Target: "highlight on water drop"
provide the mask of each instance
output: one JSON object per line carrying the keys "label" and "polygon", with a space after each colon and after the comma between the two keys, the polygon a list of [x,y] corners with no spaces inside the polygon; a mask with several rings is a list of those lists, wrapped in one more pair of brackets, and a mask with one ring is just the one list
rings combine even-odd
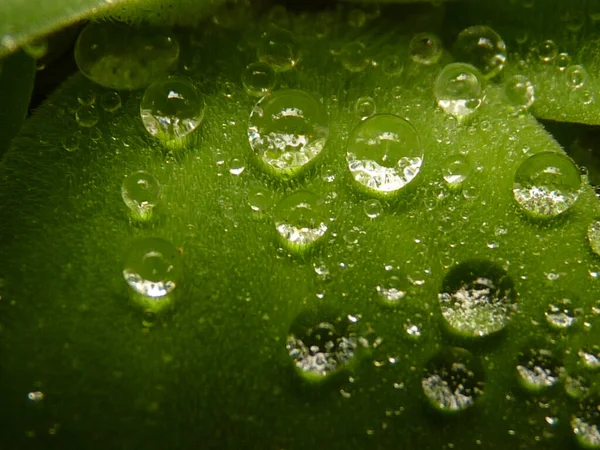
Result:
{"label": "highlight on water drop", "polygon": [[197,128],[203,119],[205,108],[205,102],[204,98],[190,81],[182,77],[170,77],[155,82],[146,89],[140,103],[140,113],[142,121],[147,131],[153,136],[164,141],[171,141],[183,138],[188,135]]}
{"label": "highlight on water drop", "polygon": [[388,114],[373,116],[361,122],[354,128],[349,137],[346,154],[347,165],[355,181],[369,192],[386,195],[396,193],[405,187],[419,174],[423,161],[424,151],[420,143],[417,131],[409,122],[397,116]]}
{"label": "highlight on water drop", "polygon": [[139,220],[148,220],[152,217],[152,213],[154,208],[158,202],[160,194],[160,184],[156,177],[150,173],[145,171],[137,171],[125,177],[121,189],[121,195],[125,205],[129,208],[133,218]]}
{"label": "highlight on water drop", "polygon": [[472,65],[461,63],[453,63],[444,67],[437,78],[435,83],[434,90],[438,105],[448,114],[460,119],[468,116],[474,113],[481,105],[485,97],[483,86],[483,78],[480,72]]}
{"label": "highlight on water drop", "polygon": [[513,194],[515,199],[524,211],[535,217],[546,218],[554,217],[563,213],[573,206],[579,197],[581,186],[581,178],[579,170],[574,162],[568,157],[561,153],[547,151],[534,154],[523,161],[516,172],[513,185]]}
{"label": "highlight on water drop", "polygon": [[320,102],[308,93],[298,90],[283,90],[271,93],[261,99],[252,110],[249,121],[248,133],[250,145],[264,167],[277,174],[293,175],[317,157],[324,148],[329,132],[329,120],[325,109]]}
{"label": "highlight on water drop", "polygon": [[478,69],[485,78],[492,78],[499,74],[503,69],[506,61],[507,53],[507,49],[505,43],[498,33],[488,26],[477,25],[469,27],[460,32],[454,44],[453,51],[458,61],[470,64]]}
{"label": "highlight on water drop", "polygon": [[315,243],[323,237],[327,231],[328,227],[327,223],[329,217],[327,205],[324,199],[309,191],[297,191],[285,197],[276,205],[274,213],[275,227],[284,245],[291,250],[299,251],[307,248]]}

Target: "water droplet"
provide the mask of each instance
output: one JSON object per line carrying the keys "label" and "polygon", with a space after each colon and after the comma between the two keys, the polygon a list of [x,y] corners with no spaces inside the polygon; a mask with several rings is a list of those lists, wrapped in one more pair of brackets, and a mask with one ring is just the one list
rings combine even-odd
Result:
{"label": "water droplet", "polygon": [[343,46],[338,57],[344,68],[351,72],[361,72],[366,68],[369,62],[367,56],[367,50],[364,44],[359,41],[355,41],[347,43]]}
{"label": "water droplet", "polygon": [[251,186],[248,190],[248,204],[253,212],[257,214],[263,214],[269,212],[273,205],[273,199],[272,194],[261,186]]}
{"label": "water droplet", "polygon": [[274,88],[276,81],[276,74],[273,68],[268,64],[261,62],[253,63],[247,66],[242,74],[242,83],[246,91],[251,95],[261,97],[269,93]]}
{"label": "water droplet", "polygon": [[585,448],[600,448],[600,403],[597,398],[590,397],[582,400],[579,404],[577,412],[573,415],[570,422],[572,430],[578,442]]}
{"label": "water droplet", "polygon": [[374,99],[370,97],[360,97],[355,104],[355,111],[357,116],[362,120],[363,120],[375,114],[376,110],[376,105]]}
{"label": "water droplet", "polygon": [[543,62],[549,63],[555,59],[558,53],[558,48],[554,41],[550,40],[546,40],[537,48],[539,59]]}
{"label": "water droplet", "polygon": [[278,173],[292,174],[296,172],[319,155],[324,147],[328,134],[328,119],[326,111],[318,101],[307,93],[299,90],[277,91],[262,98],[255,106],[250,116],[248,134],[251,147],[265,165]]}
{"label": "water droplet", "polygon": [[300,58],[299,51],[296,41],[292,33],[284,29],[276,27],[272,27],[263,35],[262,45],[259,46],[257,53],[259,60],[264,63],[271,65],[276,70],[282,72],[291,70],[298,62]]}
{"label": "water droplet", "polygon": [[34,59],[39,59],[45,56],[48,51],[48,38],[38,38],[40,39],[35,39],[31,41],[23,46],[23,51],[27,54]]}
{"label": "water droplet", "polygon": [[587,233],[587,237],[592,251],[598,255],[600,255],[600,218],[590,223],[588,227]]}
{"label": "water droplet", "polygon": [[529,390],[537,392],[548,388],[558,382],[563,370],[558,364],[552,352],[546,349],[531,349],[520,355],[517,370],[521,383]]}
{"label": "water droplet", "polygon": [[170,242],[157,238],[146,238],[135,242],[127,259],[123,272],[124,279],[134,292],[142,296],[137,298],[148,310],[157,311],[168,305],[169,302],[161,301],[168,298],[179,282],[181,267],[181,255]]}
{"label": "water droplet", "polygon": [[91,22],[81,32],[75,46],[75,60],[81,72],[91,80],[103,86],[118,90],[131,90],[145,87],[155,79],[165,75],[175,64],[179,55],[179,44],[173,36],[153,29],[143,28],[135,28],[112,22]]}
{"label": "water droplet", "polygon": [[293,322],[289,331],[286,348],[299,373],[308,380],[317,381],[339,371],[350,363],[355,356],[357,345],[357,336],[355,330],[355,325],[342,316],[331,320],[330,315],[312,311],[299,314]]}
{"label": "water droplet", "polygon": [[423,160],[423,152],[416,129],[408,121],[393,115],[376,115],[367,119],[356,126],[349,137],[346,157],[349,169],[354,179],[361,185],[374,192],[386,194],[397,192],[413,180],[419,173]]}
{"label": "water droplet", "polygon": [[512,280],[502,268],[492,262],[479,260],[471,260],[460,264],[451,269],[444,279],[442,291],[438,296],[443,316],[452,330],[462,335],[471,337],[486,336],[504,329],[510,318],[510,314],[516,307],[516,299],[517,295]]}
{"label": "water droplet", "polygon": [[69,152],[73,152],[79,149],[79,145],[80,137],[78,134],[71,134],[67,136],[65,136],[62,140],[62,144],[64,149]]}
{"label": "water droplet", "polygon": [[233,175],[238,176],[242,174],[244,172],[245,168],[245,164],[243,159],[237,158],[233,158],[229,163],[229,172]]}
{"label": "water droplet", "polygon": [[587,396],[589,391],[589,383],[586,379],[581,376],[576,376],[572,377],[567,375],[564,385],[565,391],[567,395],[574,399],[578,399]]}
{"label": "water droplet", "polygon": [[407,291],[409,287],[409,282],[407,278],[398,268],[388,264],[380,274],[379,277],[379,282],[376,287],[376,290],[382,300],[389,305],[395,305],[406,296]]}
{"label": "water droplet", "polygon": [[85,90],[79,93],[78,92],[77,98],[78,102],[82,105],[91,105],[95,104],[96,100],[97,94],[95,90],[89,89],[90,90]]}
{"label": "water droplet", "polygon": [[474,405],[476,400],[483,394],[484,386],[484,374],[482,366],[469,351],[461,348],[448,348],[438,353],[428,362],[424,377],[421,381],[422,388],[431,405],[442,412],[452,413],[464,410]]}
{"label": "water droplet", "polygon": [[511,103],[518,108],[527,109],[534,103],[535,97],[535,88],[533,83],[529,79],[529,78],[523,75],[515,75],[505,80],[505,92],[506,96]]}
{"label": "water droplet", "polygon": [[393,55],[386,55],[381,63],[381,68],[383,72],[387,75],[391,77],[395,77],[400,75],[404,69],[404,64],[402,59],[397,56]]}
{"label": "water droplet", "polygon": [[45,394],[41,391],[36,391],[28,392],[27,397],[29,401],[37,403],[42,401],[45,397]]}
{"label": "water droplet", "polygon": [[374,219],[378,217],[383,211],[383,207],[380,202],[376,199],[372,199],[370,200],[366,200],[363,204],[363,208],[365,213],[370,219]]}
{"label": "water droplet", "polygon": [[99,119],[99,115],[98,111],[94,105],[82,105],[76,112],[75,116],[78,124],[82,127],[88,128],[92,127],[96,125]]}
{"label": "water droplet", "polygon": [[572,302],[570,298],[571,296],[565,293],[559,293],[554,295],[555,299],[552,304],[549,304],[545,315],[546,319],[550,326],[556,329],[565,329],[571,327],[576,322],[576,318],[572,315]]}
{"label": "water droplet", "polygon": [[442,171],[443,177],[448,186],[452,188],[460,187],[470,174],[472,170],[471,164],[466,157],[460,154],[449,155],[445,162]]}
{"label": "water droplet", "polygon": [[323,200],[313,193],[308,191],[298,191],[285,197],[277,204],[274,214],[275,224],[276,228],[283,240],[283,243],[292,249],[302,249],[317,241],[324,235],[328,228],[326,224],[327,218],[327,212]]}
{"label": "water droplet", "polygon": [[580,193],[581,181],[579,170],[572,160],[563,154],[554,152],[542,152],[535,154],[524,160],[517,170],[514,180],[513,189],[513,195],[518,204],[527,212],[540,217],[551,217],[559,215],[569,209],[576,201]]}
{"label": "water droplet", "polygon": [[106,92],[101,96],[100,101],[101,106],[105,111],[109,112],[113,112],[117,110],[121,107],[121,99],[119,93],[112,91],[108,91],[110,92]]}
{"label": "water droplet", "polygon": [[134,218],[141,220],[148,220],[152,215],[152,211],[158,201],[160,193],[160,184],[154,175],[145,171],[138,171],[126,177],[123,182],[121,189],[121,193],[123,201],[131,211]]}
{"label": "water droplet", "polygon": [[592,370],[596,370],[600,368],[600,348],[595,345],[591,351],[586,351],[582,349],[579,350],[578,354],[582,362],[585,367]]}
{"label": "water droplet", "polygon": [[484,100],[483,81],[481,74],[476,68],[468,64],[458,63],[453,63],[444,67],[436,80],[435,87],[435,93],[438,105],[447,113],[459,119],[463,118],[473,113],[477,110]]}
{"label": "water droplet", "polygon": [[419,33],[414,36],[410,42],[409,47],[409,54],[413,61],[420,64],[428,65],[435,64],[441,58],[443,51],[443,47],[439,38],[435,34],[424,32],[426,33]]}
{"label": "water droplet", "polygon": [[324,281],[329,280],[330,278],[330,272],[328,264],[324,259],[320,259],[314,262],[313,263],[313,267],[314,271],[318,277],[320,279]]}
{"label": "water droplet", "polygon": [[153,136],[166,141],[183,138],[197,128],[204,116],[205,102],[192,83],[182,77],[172,77],[155,82],[147,88],[140,103],[140,112],[143,124],[148,132]]}
{"label": "water droplet", "polygon": [[492,78],[501,72],[505,64],[507,51],[506,46],[500,35],[491,28],[487,26],[472,26],[460,32],[453,47],[453,51],[458,61],[470,64],[477,68],[485,78]]}
{"label": "water droplet", "polygon": [[569,67],[565,70],[565,74],[567,86],[573,89],[578,89],[584,86],[588,78],[587,72],[583,66],[578,65],[574,65]]}
{"label": "water droplet", "polygon": [[568,53],[564,52],[558,54],[555,60],[556,64],[558,68],[561,72],[565,71],[566,68],[570,66],[571,62],[571,57]]}

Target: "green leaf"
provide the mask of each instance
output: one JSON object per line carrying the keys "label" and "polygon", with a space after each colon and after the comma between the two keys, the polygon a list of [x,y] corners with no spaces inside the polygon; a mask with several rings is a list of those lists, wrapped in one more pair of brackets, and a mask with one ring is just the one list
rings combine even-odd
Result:
{"label": "green leaf", "polygon": [[35,62],[32,58],[21,52],[7,57],[0,61],[0,99],[2,99],[2,108],[0,108],[0,123],[2,123],[2,127],[0,127],[0,156],[3,155],[8,146],[10,141],[19,130],[27,114],[29,102],[31,97],[36,70]]}
{"label": "green leaf", "polygon": [[[512,190],[517,169],[529,156],[547,151],[563,154],[560,146],[529,113],[516,115],[496,83],[486,85],[484,104],[471,116],[458,122],[436,106],[433,84],[450,55],[427,67],[408,59],[408,45],[415,32],[440,21],[439,10],[412,10],[402,18],[385,14],[359,29],[348,29],[336,15],[324,36],[314,32],[323,16],[290,14],[301,57],[292,71],[278,73],[280,89],[302,89],[320,100],[329,112],[329,137],[324,151],[304,173],[289,179],[265,172],[248,145],[248,120],[256,100],[245,92],[239,79],[247,64],[255,61],[263,21],[233,32],[210,25],[178,31],[183,50],[181,70],[197,84],[207,103],[203,124],[187,138],[168,145],[149,136],[140,119],[141,92],[121,92],[122,107],[112,112],[100,109],[97,126],[80,127],[75,118],[83,97],[98,107],[107,92],[79,74],[68,80],[27,123],[0,166],[0,296],[0,428],[0,445],[7,448],[90,448],[115,443],[124,448],[413,448],[566,449],[576,445],[571,421],[589,401],[573,398],[575,381],[597,390],[598,374],[584,365],[579,351],[597,352],[600,259],[591,249],[586,236],[589,224],[600,215],[600,205],[590,186],[584,186],[575,205],[555,219],[532,218],[515,201]],[[372,97],[379,113],[394,114],[409,121],[417,131],[425,159],[418,176],[395,196],[380,198],[381,214],[369,218],[374,198],[353,180],[346,162],[347,144],[362,115],[354,109],[358,98]],[[515,290],[517,307],[505,329],[485,338],[453,332],[442,314],[438,296],[451,282],[456,266],[474,261],[487,272],[507,272],[497,282],[507,291]],[[123,279],[123,266],[134,243],[145,236],[167,239],[181,252],[183,276],[173,292],[173,309],[146,317]],[[349,367],[322,381],[300,376],[286,347],[297,318],[316,317],[318,321],[355,322],[360,347]],[[322,198],[330,213],[325,236],[302,254],[284,248],[276,230],[271,206],[258,216],[248,204],[257,190],[276,201],[297,190],[309,190]],[[485,379],[484,392],[472,408],[447,415],[429,406],[422,386],[432,364],[442,364],[446,358],[460,358],[448,371],[478,363]],[[139,169],[153,173],[162,185],[162,197],[148,222],[133,221],[120,196],[124,177]],[[560,369],[551,365],[538,368],[539,391],[524,387],[516,367],[532,360],[529,350],[551,350]],[[449,187],[443,177],[458,153],[466,159],[472,170],[462,185]],[[405,296],[395,305],[385,304],[380,295],[390,273],[390,265]],[[355,41],[359,37],[366,46],[367,63]],[[470,300],[476,303],[485,295],[485,285]],[[560,329],[560,320],[574,319],[574,325]]]}

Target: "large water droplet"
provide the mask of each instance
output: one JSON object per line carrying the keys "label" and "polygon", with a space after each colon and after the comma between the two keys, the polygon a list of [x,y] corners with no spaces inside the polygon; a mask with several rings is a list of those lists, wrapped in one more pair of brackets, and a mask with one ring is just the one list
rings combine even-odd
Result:
{"label": "large water droplet", "polygon": [[517,295],[512,280],[502,268],[490,261],[472,260],[460,264],[451,269],[444,279],[442,291],[438,296],[440,303],[442,314],[450,328],[461,335],[473,337],[490,335],[504,329],[510,317],[510,313],[516,308],[516,299]]}
{"label": "large water droplet", "polygon": [[506,46],[500,35],[488,26],[472,26],[461,31],[458,36],[454,45],[453,51],[458,61],[468,63],[476,67],[487,78],[491,78],[501,72],[504,67],[506,60]]}
{"label": "large water droplet", "polygon": [[572,430],[581,446],[585,448],[600,448],[600,401],[594,397],[590,397],[582,400],[579,404],[578,410],[572,417],[570,422]]}
{"label": "large water droplet", "polygon": [[269,93],[274,88],[276,81],[276,73],[270,65],[260,62],[254,63],[247,66],[242,74],[242,84],[248,93],[254,96],[261,97]]}
{"label": "large water droplet", "polygon": [[205,103],[204,99],[191,82],[182,77],[171,77],[155,82],[147,88],[140,103],[140,112],[143,124],[148,132],[153,136],[166,141],[183,138],[197,128],[204,116]]}
{"label": "large water droplet", "polygon": [[440,352],[430,360],[425,371],[425,375],[421,382],[424,392],[431,405],[440,411],[452,413],[464,410],[474,405],[476,400],[484,393],[484,374],[482,366],[469,351],[461,348],[449,348]]}
{"label": "large water droplet", "polygon": [[276,229],[286,245],[292,249],[302,249],[317,241],[324,235],[327,230],[327,209],[324,200],[313,193],[308,191],[299,191],[289,195],[281,200],[277,205],[275,209],[274,216]]}
{"label": "large water droplet", "polygon": [[453,63],[444,67],[436,80],[434,89],[438,105],[448,114],[460,119],[473,113],[477,110],[484,100],[483,81],[481,74],[476,68],[468,64],[460,63]]}
{"label": "large water droplet", "polygon": [[131,211],[134,218],[142,220],[148,220],[152,215],[152,211],[158,201],[160,193],[160,184],[154,175],[145,171],[137,171],[124,179],[121,189],[121,193],[123,201]]}
{"label": "large water droplet", "polygon": [[470,174],[472,170],[471,164],[466,157],[460,154],[450,155],[446,160],[442,172],[444,180],[450,188],[455,188],[460,187]]}
{"label": "large water droplet", "polygon": [[540,391],[548,388],[557,383],[564,370],[563,368],[559,366],[552,352],[546,349],[531,349],[520,355],[517,367],[517,373],[522,384],[528,389],[532,391]]}
{"label": "large water droplet", "polygon": [[505,80],[505,94],[509,101],[516,107],[522,109],[527,109],[534,103],[535,97],[535,88],[533,84],[529,79],[529,78],[523,75],[515,75]]}
{"label": "large water droplet", "polygon": [[387,114],[376,115],[362,122],[354,128],[349,138],[346,156],[348,166],[353,177],[358,183],[373,192],[387,194],[397,192],[413,180],[418,174],[421,168],[424,153],[420,144],[417,131],[409,122],[397,116]]}
{"label": "large water droplet", "polygon": [[79,68],[83,74],[96,83],[109,88],[120,90],[130,90],[145,87],[155,79],[164,75],[173,67],[179,56],[179,45],[173,36],[159,31],[145,28],[134,28],[112,22],[92,22],[83,29],[76,43],[75,50],[75,59]]}
{"label": "large water droplet", "polygon": [[410,42],[409,47],[409,52],[412,59],[417,63],[427,65],[435,64],[440,58],[443,52],[443,47],[439,38],[435,34],[424,32],[426,33],[419,33],[414,36]]}
{"label": "large water droplet", "polygon": [[258,49],[258,57],[260,61],[270,65],[276,70],[281,72],[291,70],[298,62],[300,57],[298,47],[295,39],[292,33],[284,29],[276,27],[272,27],[264,34],[262,44]]}
{"label": "large water droplet", "polygon": [[588,228],[587,233],[588,240],[591,248],[593,252],[600,256],[600,218],[591,222]]}
{"label": "large water droplet", "polygon": [[170,242],[157,238],[145,238],[135,243],[127,259],[123,272],[124,279],[134,292],[140,295],[136,298],[151,310],[161,309],[170,302],[163,302],[173,291],[179,282],[181,267],[181,257],[178,251]]}
{"label": "large water droplet", "polygon": [[337,372],[347,365],[355,356],[358,339],[354,323],[343,317],[333,319],[319,312],[306,312],[298,315],[290,327],[286,347],[299,373],[306,378],[313,381],[318,381],[333,373]]}
{"label": "large water droplet", "polygon": [[319,155],[324,147],[328,134],[328,117],[324,108],[317,100],[307,93],[299,90],[285,90],[275,92],[264,97],[254,107],[250,116],[248,134],[251,147],[265,165],[278,173],[292,174],[296,172]]}
{"label": "large water droplet", "polygon": [[581,184],[580,172],[574,162],[564,154],[553,152],[542,152],[535,154],[524,160],[517,170],[514,180],[513,189],[513,195],[518,204],[527,212],[539,217],[551,217],[559,215],[569,209],[576,201],[579,196]]}

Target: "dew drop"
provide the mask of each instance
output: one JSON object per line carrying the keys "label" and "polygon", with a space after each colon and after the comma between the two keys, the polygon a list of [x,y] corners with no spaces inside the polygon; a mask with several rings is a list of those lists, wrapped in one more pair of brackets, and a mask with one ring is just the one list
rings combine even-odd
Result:
{"label": "dew drop", "polygon": [[376,110],[376,105],[374,99],[370,97],[361,97],[356,100],[355,106],[355,112],[358,117],[363,120],[375,114]]}
{"label": "dew drop", "polygon": [[594,347],[591,351],[587,351],[582,349],[579,350],[578,355],[581,361],[585,367],[591,370],[596,370],[600,368],[600,349],[598,346],[594,346]]}
{"label": "dew drop", "polygon": [[455,413],[473,406],[475,402],[484,393],[484,374],[482,366],[469,351],[461,348],[447,348],[437,354],[428,362],[425,374],[421,381],[422,388],[430,404],[438,410],[448,413]]}
{"label": "dew drop", "polygon": [[149,309],[155,311],[160,310],[170,302],[164,302],[176,287],[179,282],[181,267],[181,256],[175,247],[168,241],[158,238],[146,238],[135,242],[128,257],[123,270],[124,279],[133,291],[141,296],[136,299]]}
{"label": "dew drop", "polygon": [[268,64],[261,62],[249,64],[242,73],[242,85],[249,94],[257,97],[261,97],[271,92],[275,85],[276,81],[276,74],[273,68]]}
{"label": "dew drop", "polygon": [[353,177],[359,184],[372,192],[387,194],[397,192],[413,180],[418,174],[421,168],[424,153],[416,130],[408,121],[393,115],[376,115],[363,121],[353,129],[349,138],[346,156],[348,166]]}
{"label": "dew drop", "polygon": [[324,315],[321,311],[300,313],[291,325],[288,336],[286,348],[299,374],[309,381],[319,381],[332,374],[340,371],[354,359],[358,342],[355,325],[342,316],[332,320],[329,313]]}
{"label": "dew drop", "polygon": [[47,54],[49,46],[47,38],[40,38],[29,42],[23,46],[23,51],[27,54],[34,59],[39,59],[43,57]]}
{"label": "dew drop", "polygon": [[539,217],[554,217],[568,210],[576,201],[580,194],[581,180],[579,170],[573,161],[563,154],[554,152],[539,152],[524,160],[516,171],[513,187],[513,194],[516,201],[526,212]]}
{"label": "dew drop", "polygon": [[574,65],[569,67],[565,70],[565,74],[567,86],[573,89],[578,89],[584,86],[588,78],[587,72],[583,66],[578,65]]}
{"label": "dew drop", "polygon": [[326,111],[316,99],[304,91],[296,90],[275,91],[261,99],[252,110],[249,121],[248,135],[250,144],[253,150],[266,167],[278,173],[293,174],[317,157],[322,151],[328,136],[328,119]]}
{"label": "dew drop", "polygon": [[73,152],[79,149],[79,144],[80,138],[78,134],[70,134],[62,139],[62,144],[64,149],[69,152]]}
{"label": "dew drop", "polygon": [[515,75],[505,80],[505,92],[506,96],[513,106],[518,107],[518,108],[527,109],[534,103],[535,97],[535,88],[533,83],[529,79],[529,78],[523,75]]}
{"label": "dew drop", "polygon": [[92,105],[96,103],[96,99],[97,95],[95,91],[90,89],[91,90],[85,90],[82,92],[78,93],[77,98],[78,102],[82,105]]}
{"label": "dew drop", "polygon": [[548,305],[545,315],[547,321],[550,326],[556,329],[566,329],[571,327],[576,321],[572,311],[572,301],[569,294],[563,293],[559,293],[554,296],[555,298],[552,303]]}
{"label": "dew drop", "polygon": [[99,115],[98,111],[94,105],[83,105],[79,108],[78,108],[75,114],[76,120],[79,126],[87,128],[91,128],[97,124],[99,119]]}
{"label": "dew drop", "polygon": [[292,33],[282,28],[272,27],[263,35],[262,43],[259,47],[257,52],[258,60],[271,66],[276,70],[280,72],[288,71],[296,66],[300,58],[298,46]]}
{"label": "dew drop", "polygon": [[409,53],[412,60],[419,64],[430,65],[437,63],[443,52],[443,47],[439,38],[434,34],[425,32],[416,34],[411,40],[409,46]]}
{"label": "dew drop", "polygon": [[582,447],[587,448],[600,448],[600,403],[596,397],[588,397],[581,400],[578,406],[577,412],[571,418],[570,425],[575,437]]}
{"label": "dew drop", "polygon": [[364,44],[359,41],[355,41],[347,43],[343,46],[338,57],[343,67],[351,72],[362,72],[368,65],[369,61],[367,57],[367,50]]}
{"label": "dew drop", "polygon": [[41,402],[45,397],[45,395],[43,392],[38,390],[39,391],[33,391],[28,393],[27,396],[28,400],[32,402],[37,403]]}
{"label": "dew drop", "polygon": [[145,171],[138,171],[131,174],[124,179],[121,189],[121,195],[125,204],[130,210],[134,218],[141,220],[147,220],[151,218],[153,209],[157,203],[160,195],[160,184],[154,175]]}
{"label": "dew drop", "polygon": [[277,205],[274,212],[275,226],[284,244],[293,250],[298,250],[303,249],[319,240],[327,232],[327,211],[324,200],[323,200],[313,193],[308,191],[298,191],[283,198]]}
{"label": "dew drop", "polygon": [[564,52],[558,54],[555,60],[555,62],[559,70],[559,71],[563,72],[567,69],[566,68],[570,66],[571,62],[571,57],[568,53]]}
{"label": "dew drop", "polygon": [[461,119],[473,113],[477,110],[484,100],[483,81],[481,74],[476,68],[468,64],[460,63],[453,63],[444,67],[436,80],[434,89],[438,105],[447,113],[459,119]]}
{"label": "dew drop", "polygon": [[181,77],[171,77],[155,82],[147,88],[140,103],[140,112],[143,124],[148,132],[153,136],[165,141],[169,141],[183,138],[196,129],[204,117],[205,103],[204,99],[191,82]]}
{"label": "dew drop", "polygon": [[558,46],[551,40],[547,40],[540,44],[537,50],[539,58],[542,62],[548,63],[554,60],[558,54]]}
{"label": "dew drop", "polygon": [[380,216],[383,211],[383,206],[377,199],[365,200],[363,204],[363,209],[366,215],[371,219],[375,219]]}
{"label": "dew drop", "polygon": [[549,388],[557,383],[564,369],[559,366],[552,352],[546,349],[532,349],[520,354],[517,367],[516,367],[519,378],[524,387],[531,391],[537,392]]}
{"label": "dew drop", "polygon": [[121,107],[121,98],[118,92],[110,91],[103,94],[100,99],[100,104],[103,109],[108,112],[114,112]]}
{"label": "dew drop", "polygon": [[404,69],[404,65],[402,59],[397,56],[393,55],[386,55],[383,59],[381,63],[381,68],[384,73],[390,77],[394,77],[398,76],[402,73]]}
{"label": "dew drop", "polygon": [[262,186],[251,186],[248,190],[248,199],[247,201],[250,208],[255,214],[263,214],[268,212],[272,207],[274,202],[271,193],[263,188]]}
{"label": "dew drop", "polygon": [[453,47],[453,51],[458,61],[470,64],[477,68],[485,78],[491,78],[497,75],[503,70],[506,60],[507,49],[505,44],[500,35],[491,28],[487,26],[472,26],[460,32]]}
{"label": "dew drop", "polygon": [[175,64],[179,56],[179,46],[177,40],[172,35],[162,32],[145,28],[135,28],[112,22],[91,22],[81,32],[75,46],[75,60],[81,72],[92,81],[109,88],[119,90],[131,90],[145,87],[157,78],[165,75]]}
{"label": "dew drop", "polygon": [[379,275],[379,281],[376,287],[376,290],[381,300],[388,305],[396,305],[405,297],[409,287],[409,282],[407,278],[398,268],[391,265],[386,265]]}
{"label": "dew drop", "polygon": [[469,176],[472,170],[471,164],[466,157],[460,154],[455,154],[449,156],[445,161],[442,171],[442,175],[449,188],[455,188],[460,187]]}
{"label": "dew drop", "polygon": [[471,337],[482,337],[498,332],[505,328],[510,318],[510,314],[516,309],[516,293],[512,279],[508,275],[502,268],[492,262],[479,260],[470,260],[453,267],[444,278],[442,290],[438,295],[442,314],[451,330],[461,335]]}
{"label": "dew drop", "polygon": [[587,234],[588,241],[593,252],[600,256],[600,218],[590,223],[588,227]]}

